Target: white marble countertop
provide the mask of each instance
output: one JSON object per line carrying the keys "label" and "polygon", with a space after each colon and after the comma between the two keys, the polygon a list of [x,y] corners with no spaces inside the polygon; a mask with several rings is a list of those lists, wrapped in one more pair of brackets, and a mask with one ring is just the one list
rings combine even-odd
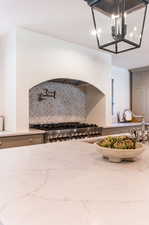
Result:
{"label": "white marble countertop", "polygon": [[145,151],[141,158],[137,161],[132,163],[128,162],[117,164],[107,162],[102,159],[100,154],[96,150],[96,145],[78,142],[65,142],[63,143],[58,143],[30,146],[0,150],[0,224],[3,225],[147,225],[149,221],[149,212],[148,214],[149,202],[149,147],[147,146]]}
{"label": "white marble countertop", "polygon": [[[106,125],[101,128],[114,128],[123,127],[127,127],[132,126],[132,127],[136,126],[140,126],[143,124],[140,122],[135,122],[137,123],[131,122],[127,122],[123,123],[114,123],[110,125],[107,125],[106,127]],[[149,126],[149,122],[145,122],[145,125]]]}
{"label": "white marble countertop", "polygon": [[[104,126],[102,127],[105,128],[114,128],[123,127],[136,126],[140,126],[143,124],[141,123],[137,123],[127,122],[125,123],[114,123],[110,125]],[[144,123],[147,125],[149,125],[148,123]]]}
{"label": "white marble countertop", "polygon": [[0,137],[15,136],[25,135],[40,134],[44,134],[45,132],[46,131],[35,129],[30,129],[26,131],[15,131],[17,132],[9,131],[1,131],[0,133]]}

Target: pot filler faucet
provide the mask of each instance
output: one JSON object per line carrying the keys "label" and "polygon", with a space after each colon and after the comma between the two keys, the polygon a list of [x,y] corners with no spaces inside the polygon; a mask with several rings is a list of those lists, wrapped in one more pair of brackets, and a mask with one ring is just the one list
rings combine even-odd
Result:
{"label": "pot filler faucet", "polygon": [[144,143],[146,142],[149,142],[149,128],[146,129],[145,126],[145,121],[143,117],[141,128],[132,128],[130,131],[130,133],[133,139],[134,138],[136,141]]}

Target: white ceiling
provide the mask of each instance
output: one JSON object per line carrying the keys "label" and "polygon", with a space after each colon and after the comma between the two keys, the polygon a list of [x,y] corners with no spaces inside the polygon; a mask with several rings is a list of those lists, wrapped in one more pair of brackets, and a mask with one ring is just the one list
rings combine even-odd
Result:
{"label": "white ceiling", "polygon": [[[54,37],[68,41],[83,45],[92,48],[97,49],[95,37],[90,34],[90,33],[93,28],[93,26],[90,9],[84,0],[57,0],[59,1],[51,0],[0,0],[0,33],[2,34],[8,31],[17,25],[39,32],[54,36]],[[116,65],[128,68],[133,68],[147,66],[149,65],[149,26],[149,12],[147,18],[144,34],[142,46],[140,49],[131,51],[127,53],[120,54],[116,56],[113,56],[113,63]]]}

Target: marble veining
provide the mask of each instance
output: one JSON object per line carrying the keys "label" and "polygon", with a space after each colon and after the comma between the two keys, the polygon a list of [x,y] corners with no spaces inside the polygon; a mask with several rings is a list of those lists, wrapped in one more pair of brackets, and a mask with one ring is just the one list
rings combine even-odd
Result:
{"label": "marble veining", "polygon": [[110,163],[102,159],[101,155],[96,150],[96,145],[74,141],[72,142],[58,143],[30,146],[0,150],[0,178],[1,182],[0,187],[0,225],[63,225],[142,225],[147,225],[149,220],[148,207],[149,209],[149,146],[146,144],[146,150],[142,156],[135,162],[125,162],[118,164]]}

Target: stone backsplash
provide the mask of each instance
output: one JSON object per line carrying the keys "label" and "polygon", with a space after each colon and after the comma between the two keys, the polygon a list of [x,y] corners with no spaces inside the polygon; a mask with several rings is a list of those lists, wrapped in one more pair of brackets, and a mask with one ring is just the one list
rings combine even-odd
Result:
{"label": "stone backsplash", "polygon": [[[86,97],[85,92],[81,90],[81,89],[70,84],[59,83],[50,81],[49,81],[42,83],[32,88],[29,93],[29,112],[30,124],[47,123],[69,122],[74,122],[78,121],[82,122],[86,120]],[[46,100],[40,101],[38,99],[39,94],[41,93],[43,89],[47,88],[50,92],[55,91],[56,91],[56,99],[48,97]]]}

